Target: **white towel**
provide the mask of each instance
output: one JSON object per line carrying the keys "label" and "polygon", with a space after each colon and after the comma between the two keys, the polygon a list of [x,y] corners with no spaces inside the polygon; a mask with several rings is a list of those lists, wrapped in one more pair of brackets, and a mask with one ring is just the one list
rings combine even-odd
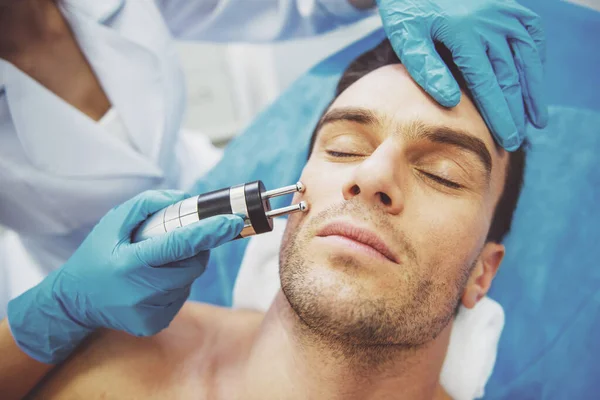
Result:
{"label": "white towel", "polygon": [[[461,308],[456,318],[452,329],[449,347],[440,377],[441,385],[454,400],[470,400],[484,396],[485,385],[491,375],[495,363],[498,343],[504,324],[504,313],[500,304],[485,296],[473,309]],[[287,220],[278,218],[274,220],[273,232],[253,237],[246,250],[236,282],[233,295],[233,307],[267,311],[280,287],[279,272],[279,250]]]}

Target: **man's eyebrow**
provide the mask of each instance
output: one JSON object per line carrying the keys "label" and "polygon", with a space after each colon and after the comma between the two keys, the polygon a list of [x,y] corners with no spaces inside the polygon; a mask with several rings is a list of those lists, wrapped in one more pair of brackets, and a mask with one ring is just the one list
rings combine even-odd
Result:
{"label": "man's eyebrow", "polygon": [[409,135],[418,138],[424,138],[432,142],[451,145],[470,152],[479,158],[483,165],[488,176],[491,174],[492,166],[492,157],[485,144],[482,140],[460,130],[444,126],[435,126],[419,123],[415,123],[409,130]]}
{"label": "man's eyebrow", "polygon": [[[482,140],[458,129],[452,128],[445,126],[438,126],[426,124],[420,121],[415,121],[401,128],[399,132],[413,139],[425,139],[435,143],[446,144],[460,148],[474,154],[482,163],[488,176],[491,174],[492,164],[492,157],[485,144]],[[326,113],[319,122],[315,131],[318,132],[324,125],[340,121],[348,121],[358,123],[364,125],[372,125],[380,123],[381,119],[375,112],[365,108],[344,107],[331,110]]]}
{"label": "man's eyebrow", "polygon": [[334,109],[326,113],[319,122],[316,131],[317,131],[322,127],[327,124],[340,121],[347,121],[354,122],[365,125],[372,125],[378,123],[379,119],[375,113],[367,109],[361,108],[353,108],[349,107],[345,108]]}

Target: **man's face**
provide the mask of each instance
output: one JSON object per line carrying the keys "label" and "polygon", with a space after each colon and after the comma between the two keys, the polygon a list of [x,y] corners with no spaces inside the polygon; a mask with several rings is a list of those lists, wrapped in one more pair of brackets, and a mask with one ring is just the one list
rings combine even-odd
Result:
{"label": "man's face", "polygon": [[309,201],[310,212],[290,216],[280,256],[280,272],[283,290],[292,307],[304,322],[317,331],[356,344],[397,344],[416,346],[435,338],[453,317],[456,306],[470,284],[482,279],[491,281],[491,277],[474,276],[474,267],[484,272],[487,261],[499,264],[504,250],[496,244],[491,258],[484,255],[486,237],[497,201],[502,193],[508,155],[503,151],[498,151],[484,122],[472,102],[464,94],[459,105],[451,110],[442,108],[420,89],[401,65],[390,65],[372,72],[353,84],[336,99],[322,120],[312,154],[305,167],[301,179],[308,189],[294,200]]}

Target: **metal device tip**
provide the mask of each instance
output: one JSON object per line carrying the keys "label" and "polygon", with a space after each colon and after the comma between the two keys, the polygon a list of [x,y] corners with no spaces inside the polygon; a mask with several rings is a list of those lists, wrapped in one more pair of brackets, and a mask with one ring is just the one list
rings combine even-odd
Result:
{"label": "metal device tip", "polygon": [[306,189],[302,182],[297,182],[296,184],[284,187],[263,192],[262,195],[263,198],[269,198],[276,197],[293,193],[298,192],[302,192]]}
{"label": "metal device tip", "polygon": [[266,216],[269,218],[273,218],[293,213],[301,211],[304,212],[308,210],[308,206],[306,202],[302,200],[302,202],[285,207],[273,210],[266,212]]}

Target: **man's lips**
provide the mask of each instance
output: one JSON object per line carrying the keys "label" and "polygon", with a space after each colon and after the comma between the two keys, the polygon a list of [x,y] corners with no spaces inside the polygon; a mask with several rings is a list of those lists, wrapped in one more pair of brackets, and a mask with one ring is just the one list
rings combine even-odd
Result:
{"label": "man's lips", "polygon": [[359,227],[346,222],[333,222],[320,229],[317,233],[317,237],[340,236],[368,246],[372,248],[394,263],[398,263],[397,258],[381,238],[374,233],[365,229]]}

